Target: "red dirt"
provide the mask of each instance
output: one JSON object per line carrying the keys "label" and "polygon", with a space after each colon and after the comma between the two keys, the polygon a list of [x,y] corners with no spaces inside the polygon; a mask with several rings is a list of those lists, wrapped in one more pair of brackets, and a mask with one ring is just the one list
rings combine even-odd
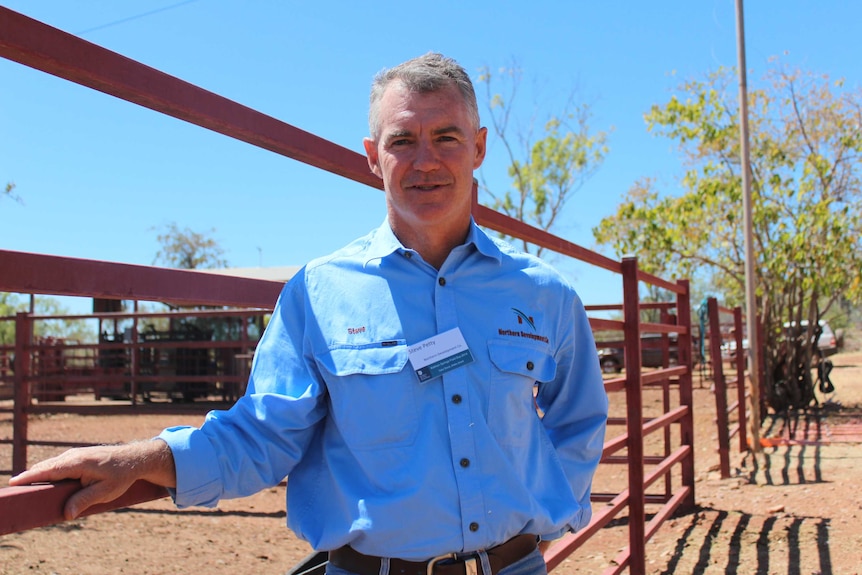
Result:
{"label": "red dirt", "polygon": [[[691,573],[820,574],[859,574],[862,561],[862,494],[855,485],[862,470],[862,363],[862,352],[849,352],[835,355],[832,376],[836,389],[820,412],[827,415],[820,439],[803,435],[805,421],[800,422],[795,442],[777,441],[756,457],[733,453],[734,478],[719,478],[714,398],[707,385],[695,387],[696,446],[696,510],[676,517],[662,527],[646,547],[649,574]],[[199,509],[176,511],[167,499],[0,538],[0,575],[46,574],[69,575],[84,573],[94,575],[123,573],[150,574],[285,573],[311,550],[285,528],[283,485],[245,499],[223,502],[217,510]],[[93,416],[55,415],[35,417],[30,428],[30,439],[102,442],[116,442],[153,436],[168,424],[201,422],[202,416]],[[555,574],[600,573],[627,543],[624,517],[617,519],[555,570]],[[611,475],[620,475],[620,467],[597,475],[596,491],[610,491],[619,487]],[[59,451],[55,448],[31,447],[29,457],[32,463]],[[0,437],[11,437],[11,417],[0,413]],[[11,454],[8,445],[0,446],[0,467],[8,470]],[[764,426],[765,436],[781,437],[780,426]],[[646,395],[646,408],[659,400]],[[618,407],[622,398],[614,397],[611,402]],[[9,476],[0,475],[0,486]]]}

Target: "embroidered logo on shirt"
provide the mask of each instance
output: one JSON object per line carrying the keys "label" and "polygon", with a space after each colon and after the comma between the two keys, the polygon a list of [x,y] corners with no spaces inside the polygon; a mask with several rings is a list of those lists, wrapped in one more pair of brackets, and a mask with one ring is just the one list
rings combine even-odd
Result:
{"label": "embroidered logo on shirt", "polygon": [[360,326],[362,327],[354,327],[348,328],[348,334],[353,335],[364,333],[366,331],[366,327],[364,326]]}
{"label": "embroidered logo on shirt", "polygon": [[525,322],[530,326],[533,331],[537,330],[536,329],[532,316],[528,316],[523,312],[515,308],[510,308],[515,312],[519,324],[523,324]]}
{"label": "embroidered logo on shirt", "polygon": [[498,335],[520,337],[540,341],[545,343],[549,343],[549,338],[545,336],[534,333],[536,329],[533,317],[526,314],[522,311],[516,308],[510,308],[515,313],[519,325],[527,324],[531,328],[532,332],[521,330],[515,330],[502,328],[498,328]]}

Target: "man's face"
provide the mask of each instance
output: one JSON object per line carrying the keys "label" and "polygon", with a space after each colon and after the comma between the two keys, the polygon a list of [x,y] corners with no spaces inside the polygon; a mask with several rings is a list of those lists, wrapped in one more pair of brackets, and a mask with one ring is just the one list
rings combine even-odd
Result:
{"label": "man's face", "polygon": [[457,230],[465,233],[471,210],[473,171],[480,166],[484,158],[487,132],[485,128],[478,129],[474,126],[458,89],[453,84],[434,92],[420,93],[408,91],[400,81],[393,81],[386,89],[380,102],[378,142],[366,137],[364,144],[371,170],[384,181],[389,219],[394,231],[428,232],[436,230],[440,233]]}

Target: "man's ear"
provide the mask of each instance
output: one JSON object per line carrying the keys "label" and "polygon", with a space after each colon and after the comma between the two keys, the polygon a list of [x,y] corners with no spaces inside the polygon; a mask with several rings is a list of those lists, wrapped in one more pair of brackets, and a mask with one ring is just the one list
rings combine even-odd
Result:
{"label": "man's ear", "polygon": [[370,138],[366,137],[363,141],[363,143],[366,153],[369,167],[376,176],[382,179],[382,171],[379,164],[379,157],[376,142]]}
{"label": "man's ear", "polygon": [[478,169],[483,162],[486,154],[487,147],[487,128],[482,127],[478,130],[475,145],[476,144],[473,169]]}

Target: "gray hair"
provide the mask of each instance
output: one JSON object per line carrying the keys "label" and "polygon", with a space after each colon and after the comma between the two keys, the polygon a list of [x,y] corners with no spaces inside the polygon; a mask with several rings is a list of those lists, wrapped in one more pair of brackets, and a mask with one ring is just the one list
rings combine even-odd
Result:
{"label": "gray hair", "polygon": [[468,74],[456,61],[441,54],[430,52],[422,56],[412,59],[392,68],[382,70],[375,75],[371,88],[369,112],[369,131],[372,139],[376,141],[379,136],[379,114],[380,102],[387,87],[393,80],[399,80],[412,92],[425,93],[437,91],[451,85],[456,86],[461,94],[475,128],[479,129],[480,121],[477,102],[473,85]]}

